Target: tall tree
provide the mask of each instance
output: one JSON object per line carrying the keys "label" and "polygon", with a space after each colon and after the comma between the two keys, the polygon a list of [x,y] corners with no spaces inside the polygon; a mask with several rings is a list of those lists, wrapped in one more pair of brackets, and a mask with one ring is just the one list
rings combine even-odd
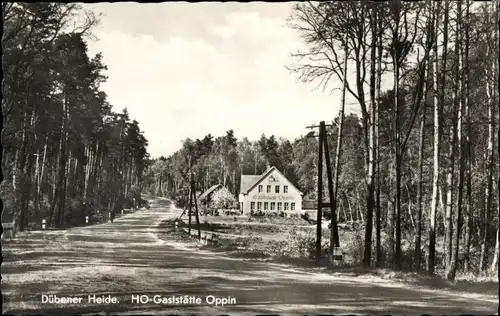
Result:
{"label": "tall tree", "polygon": [[[432,192],[431,210],[429,218],[429,236],[427,268],[429,273],[434,273],[435,263],[435,256],[436,248],[435,250],[436,238],[436,212],[438,205],[438,196],[440,172],[440,158],[439,160],[441,141],[441,126],[440,128],[441,112],[438,100],[438,53],[437,32],[435,32],[434,50],[433,59],[434,57],[433,72],[433,92],[434,96],[433,101],[433,111],[434,113],[433,118],[434,122],[433,151],[433,169]],[[435,9],[434,10],[434,29],[437,30],[440,22],[439,16],[440,16],[440,2],[434,2]]]}
{"label": "tall tree", "polygon": [[[466,119],[468,115],[468,99],[465,82],[466,80],[466,74],[459,79],[460,89],[460,93],[458,109],[457,134],[458,155],[459,165],[458,191],[457,204],[457,210],[455,215],[453,235],[453,248],[449,265],[447,271],[447,278],[453,280],[455,277],[457,267],[458,259],[460,236],[461,220],[463,204],[463,189],[465,168],[464,157],[463,123],[464,123],[464,115]],[[461,3],[460,1],[457,8],[457,28],[461,31],[456,34],[462,34],[463,27],[462,22],[462,17],[463,15]],[[460,43],[462,39],[460,35],[457,42],[459,42],[458,49],[459,54],[458,63],[458,67],[459,71],[462,71],[463,47]],[[466,5],[466,11],[468,12],[469,8],[469,4],[467,0]],[[466,20],[468,15],[467,13]]]}

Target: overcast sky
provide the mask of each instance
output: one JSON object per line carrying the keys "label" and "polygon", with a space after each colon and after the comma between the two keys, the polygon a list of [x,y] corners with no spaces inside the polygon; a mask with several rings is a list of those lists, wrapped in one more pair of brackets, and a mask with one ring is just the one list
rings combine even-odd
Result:
{"label": "overcast sky", "polygon": [[286,27],[286,20],[291,11],[292,3],[173,3],[153,4],[127,3],[103,3],[85,5],[104,14],[100,24],[93,32],[99,40],[89,42],[90,55],[103,52],[104,62],[108,67],[108,82],[102,86],[116,112],[127,107],[132,119],[137,119],[149,142],[149,151],[152,157],[168,156],[180,148],[182,139],[188,138],[200,138],[209,133],[215,136],[222,136],[228,129],[233,129],[237,138],[247,137],[251,140],[257,139],[263,134],[285,137],[291,140],[307,132],[305,126],[321,120],[331,120],[338,112],[340,104],[340,92],[314,90],[316,85],[306,85],[298,81],[284,66],[293,64],[288,54],[304,47],[299,35],[294,31]]}

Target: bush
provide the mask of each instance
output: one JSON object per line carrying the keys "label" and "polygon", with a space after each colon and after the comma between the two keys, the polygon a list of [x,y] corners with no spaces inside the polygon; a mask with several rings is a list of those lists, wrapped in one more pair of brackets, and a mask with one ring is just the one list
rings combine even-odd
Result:
{"label": "bush", "polygon": [[251,212],[250,216],[254,216],[258,217],[263,216],[266,214],[262,211],[260,210],[258,211],[251,211]]}
{"label": "bush", "polygon": [[66,227],[79,226],[85,224],[86,208],[83,202],[82,198],[76,197],[78,198],[72,198],[68,199],[65,212],[64,213],[64,217],[63,219],[65,228]]}
{"label": "bush", "polygon": [[226,189],[227,188],[222,188],[214,194],[213,199],[213,205],[215,208],[224,209],[229,209],[234,206],[236,202],[237,203],[236,199],[233,194]]}
{"label": "bush", "polygon": [[273,211],[274,212],[266,212],[265,215],[267,217],[277,217],[278,215],[278,213],[277,213]]}
{"label": "bush", "polygon": [[14,197],[15,197],[13,189],[9,182],[4,180],[0,184],[0,193],[3,205],[2,220],[2,222],[10,222],[12,221],[14,206],[15,208],[15,202]]}
{"label": "bush", "polygon": [[[285,242],[281,243],[279,251],[278,251],[280,255],[288,257],[297,258],[314,259],[316,251],[316,237],[312,232],[305,233],[300,233],[295,226],[289,233],[288,240]],[[324,254],[328,248],[328,242],[321,246]]]}
{"label": "bush", "polygon": [[358,264],[362,262],[364,253],[364,231],[357,231],[350,233],[350,239],[344,241],[342,246],[346,263],[354,264]]}

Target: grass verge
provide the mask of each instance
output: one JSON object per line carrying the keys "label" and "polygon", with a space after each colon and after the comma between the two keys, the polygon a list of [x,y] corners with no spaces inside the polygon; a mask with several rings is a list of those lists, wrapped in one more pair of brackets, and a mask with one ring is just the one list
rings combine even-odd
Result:
{"label": "grass verge", "polygon": [[[359,277],[370,277],[403,283],[409,286],[474,293],[479,293],[487,295],[498,295],[498,282],[494,276],[479,279],[459,272],[455,281],[449,281],[439,275],[432,275],[410,271],[396,271],[386,268],[363,268],[351,258],[341,265],[333,267],[325,259],[321,261],[319,267],[314,259],[308,258],[292,257],[284,255],[282,250],[288,242],[286,236],[290,229],[284,229],[282,224],[267,231],[267,225],[248,225],[236,222],[203,223],[200,229],[233,234],[241,234],[243,237],[226,237],[220,234],[217,246],[212,244],[204,245],[199,243],[196,237],[191,237],[181,229],[176,229],[172,219],[161,223],[159,228],[162,232],[160,238],[174,240],[178,242],[189,243],[193,247],[210,251],[234,258],[285,264],[295,268],[301,268],[311,272],[320,272],[329,274]],[[354,232],[342,232],[341,235],[344,239],[345,244]],[[276,239],[261,238],[267,235],[274,235]]]}

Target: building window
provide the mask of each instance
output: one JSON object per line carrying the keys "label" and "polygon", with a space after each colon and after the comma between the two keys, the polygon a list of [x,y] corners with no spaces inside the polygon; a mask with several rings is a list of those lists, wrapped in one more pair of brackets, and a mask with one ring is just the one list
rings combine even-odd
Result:
{"label": "building window", "polygon": [[287,211],[288,209],[288,202],[284,202],[284,211]]}
{"label": "building window", "polygon": [[282,206],[282,202],[277,202],[277,211],[281,211]]}
{"label": "building window", "polygon": [[271,193],[271,185],[267,185],[267,193]]}
{"label": "building window", "polygon": [[264,186],[260,185],[258,187],[258,192],[261,193],[263,191],[263,187]]}
{"label": "building window", "polygon": [[264,211],[268,210],[268,202],[264,202]]}
{"label": "building window", "polygon": [[262,210],[262,202],[257,202],[257,210],[260,211]]}
{"label": "building window", "polygon": [[253,211],[255,210],[255,202],[251,202],[250,207],[252,212]]}
{"label": "building window", "polygon": [[291,204],[291,211],[294,211],[295,209],[295,204],[293,201]]}
{"label": "building window", "polygon": [[278,184],[276,187],[275,185],[275,193],[279,193],[280,192],[279,188],[280,188]]}
{"label": "building window", "polygon": [[270,205],[270,210],[273,211],[275,210],[275,202],[271,202]]}
{"label": "building window", "polygon": [[284,188],[283,192],[286,193],[288,193],[288,186],[285,185]]}

